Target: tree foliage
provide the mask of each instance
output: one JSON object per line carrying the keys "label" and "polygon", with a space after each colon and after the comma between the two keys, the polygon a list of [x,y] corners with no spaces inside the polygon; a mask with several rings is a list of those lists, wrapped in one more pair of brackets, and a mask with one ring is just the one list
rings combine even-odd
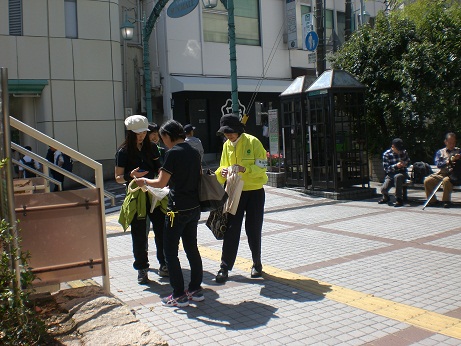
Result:
{"label": "tree foliage", "polygon": [[377,16],[374,27],[366,26],[355,32],[336,54],[330,57],[333,68],[343,69],[355,75],[357,79],[367,86],[366,97],[366,114],[369,148],[376,154],[380,153],[388,147],[392,138],[397,137],[403,138],[413,161],[432,161],[434,152],[442,146],[445,132],[461,130],[460,98],[461,87],[461,7],[457,1],[439,0],[420,0],[387,14],[381,13]]}

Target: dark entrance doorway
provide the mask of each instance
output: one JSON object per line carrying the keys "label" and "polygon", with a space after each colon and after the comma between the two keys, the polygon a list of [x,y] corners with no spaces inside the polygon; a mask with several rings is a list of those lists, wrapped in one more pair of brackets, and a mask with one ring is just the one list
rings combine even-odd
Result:
{"label": "dark entrance doorway", "polygon": [[209,138],[210,129],[207,99],[188,99],[187,102],[187,106],[189,117],[189,123],[193,125],[196,129],[194,132],[195,136],[199,138],[202,142],[205,153],[210,152],[210,136]]}

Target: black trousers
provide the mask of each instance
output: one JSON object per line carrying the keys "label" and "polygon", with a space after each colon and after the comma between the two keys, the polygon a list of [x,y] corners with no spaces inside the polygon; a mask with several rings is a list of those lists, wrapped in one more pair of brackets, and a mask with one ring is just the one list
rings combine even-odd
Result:
{"label": "black trousers", "polygon": [[[132,246],[134,258],[133,268],[138,270],[149,268],[148,251],[148,232],[149,234],[148,221],[144,218],[139,220],[136,214],[132,221],[131,225]],[[165,215],[158,207],[154,209],[153,213],[150,213],[150,202],[148,197],[147,200],[146,206],[148,213],[148,219],[152,222],[155,239],[157,258],[161,266],[166,264],[163,247],[163,239],[165,220]]]}
{"label": "black trousers", "polygon": [[238,250],[244,214],[245,216],[245,229],[249,245],[252,255],[252,260],[255,265],[261,265],[261,241],[265,199],[265,190],[262,188],[257,190],[247,191],[242,192],[236,214],[234,215],[229,215],[228,224],[228,228],[225,234],[223,241],[221,263],[221,267],[227,267],[230,271],[234,266]]}

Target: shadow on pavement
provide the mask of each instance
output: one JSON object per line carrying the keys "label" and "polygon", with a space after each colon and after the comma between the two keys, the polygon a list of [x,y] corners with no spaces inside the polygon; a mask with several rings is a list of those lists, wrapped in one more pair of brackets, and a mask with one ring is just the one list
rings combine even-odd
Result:
{"label": "shadow on pavement", "polygon": [[[278,318],[275,314],[278,309],[269,305],[251,300],[245,300],[237,304],[231,304],[223,303],[218,300],[219,294],[215,291],[211,289],[205,289],[204,294],[206,298],[205,304],[200,302],[196,303],[193,302],[188,308],[181,311],[181,313],[187,313],[188,318],[192,318],[205,324],[224,328],[227,330],[242,330],[251,329],[266,325],[272,318]],[[191,309],[194,303],[196,308]],[[240,288],[234,288],[237,290]]]}

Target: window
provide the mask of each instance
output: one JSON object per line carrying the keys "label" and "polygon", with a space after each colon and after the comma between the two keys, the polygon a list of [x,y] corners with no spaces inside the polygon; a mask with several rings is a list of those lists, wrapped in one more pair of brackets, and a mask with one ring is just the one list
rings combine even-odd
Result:
{"label": "window", "polygon": [[67,38],[78,38],[77,12],[76,0],[65,0],[64,3],[65,26],[65,34]]}
{"label": "window", "polygon": [[[236,38],[236,44],[260,46],[260,34],[259,17],[258,0],[234,0],[234,14]],[[203,8],[203,26],[204,40],[207,42],[215,42],[228,43],[228,18],[227,11],[222,3],[218,2],[218,7],[211,9],[207,9]]]}
{"label": "window", "polygon": [[22,36],[22,29],[23,31],[22,24],[22,0],[9,0],[8,4],[9,16],[9,34],[15,36]]}
{"label": "window", "polygon": [[306,14],[311,13],[311,6],[302,5],[300,6],[301,8],[301,17]]}
{"label": "window", "polygon": [[325,25],[326,23],[325,30],[325,38],[327,45],[327,51],[333,51],[334,49],[334,42],[335,38],[334,27],[333,10],[325,10]]}
{"label": "window", "polygon": [[342,45],[345,41],[345,13],[343,12],[337,12],[337,32],[339,40],[339,45]]}

